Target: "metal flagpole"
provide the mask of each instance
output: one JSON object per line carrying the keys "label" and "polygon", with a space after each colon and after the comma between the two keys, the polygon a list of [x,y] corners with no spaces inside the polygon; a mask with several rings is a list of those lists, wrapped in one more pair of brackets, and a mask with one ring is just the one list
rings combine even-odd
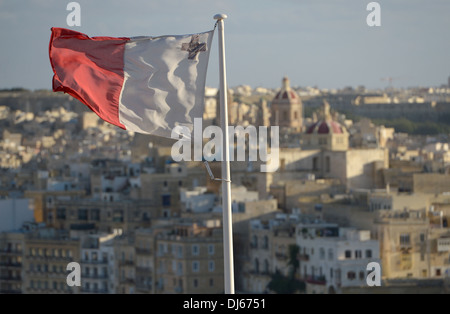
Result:
{"label": "metal flagpole", "polygon": [[228,113],[227,110],[227,93],[226,70],[225,55],[224,32],[224,24],[223,20],[227,18],[227,15],[223,14],[216,14],[213,18],[217,20],[218,25],[219,39],[219,54],[220,76],[220,108],[221,126],[223,134],[222,161],[222,199],[223,221],[223,235],[224,257],[224,278],[225,294],[235,294],[234,283],[233,247],[232,224],[231,197],[230,165],[229,156]]}

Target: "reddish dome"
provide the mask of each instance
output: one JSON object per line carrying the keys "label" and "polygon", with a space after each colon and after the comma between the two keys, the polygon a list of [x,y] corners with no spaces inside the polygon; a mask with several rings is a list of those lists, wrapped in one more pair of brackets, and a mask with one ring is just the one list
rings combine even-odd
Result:
{"label": "reddish dome", "polygon": [[332,120],[327,121],[323,120],[322,120],[315,123],[309,127],[308,128],[306,132],[308,134],[331,134],[329,133],[338,134],[343,134],[344,132],[343,126],[339,124],[339,123]]}
{"label": "reddish dome", "polygon": [[273,100],[273,102],[278,103],[299,103],[300,99],[296,92],[291,89],[290,86],[290,82],[288,78],[284,76],[281,90],[277,93]]}

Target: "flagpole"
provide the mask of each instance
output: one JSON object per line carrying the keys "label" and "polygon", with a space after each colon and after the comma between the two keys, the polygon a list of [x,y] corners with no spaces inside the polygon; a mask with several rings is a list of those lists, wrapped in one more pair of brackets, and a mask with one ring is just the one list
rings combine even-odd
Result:
{"label": "flagpole", "polygon": [[226,71],[225,54],[224,31],[224,24],[223,20],[227,18],[227,15],[223,14],[216,14],[213,18],[217,20],[218,25],[219,39],[219,54],[220,76],[220,109],[221,127],[223,135],[223,145],[222,154],[223,160],[221,164],[222,168],[222,200],[223,222],[223,238],[224,260],[224,278],[225,294],[235,294],[234,283],[233,247],[232,221],[231,198],[231,186],[230,173],[229,150],[228,120],[227,103],[227,92]]}

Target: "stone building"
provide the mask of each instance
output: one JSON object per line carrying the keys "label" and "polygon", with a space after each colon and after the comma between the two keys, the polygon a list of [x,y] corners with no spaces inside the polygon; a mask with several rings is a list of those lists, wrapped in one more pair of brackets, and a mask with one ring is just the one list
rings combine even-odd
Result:
{"label": "stone building", "polygon": [[282,83],[282,88],[276,95],[273,99],[271,105],[271,126],[278,126],[281,128],[289,128],[294,130],[298,132],[302,130],[303,124],[303,105],[301,100],[299,96],[295,91],[291,89],[289,79],[286,77],[284,77]]}

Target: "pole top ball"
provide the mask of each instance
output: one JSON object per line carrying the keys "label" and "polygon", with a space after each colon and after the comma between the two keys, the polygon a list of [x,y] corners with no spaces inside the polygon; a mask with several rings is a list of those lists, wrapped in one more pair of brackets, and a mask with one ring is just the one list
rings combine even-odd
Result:
{"label": "pole top ball", "polygon": [[225,14],[216,14],[214,17],[214,19],[218,20],[227,19],[227,15]]}

